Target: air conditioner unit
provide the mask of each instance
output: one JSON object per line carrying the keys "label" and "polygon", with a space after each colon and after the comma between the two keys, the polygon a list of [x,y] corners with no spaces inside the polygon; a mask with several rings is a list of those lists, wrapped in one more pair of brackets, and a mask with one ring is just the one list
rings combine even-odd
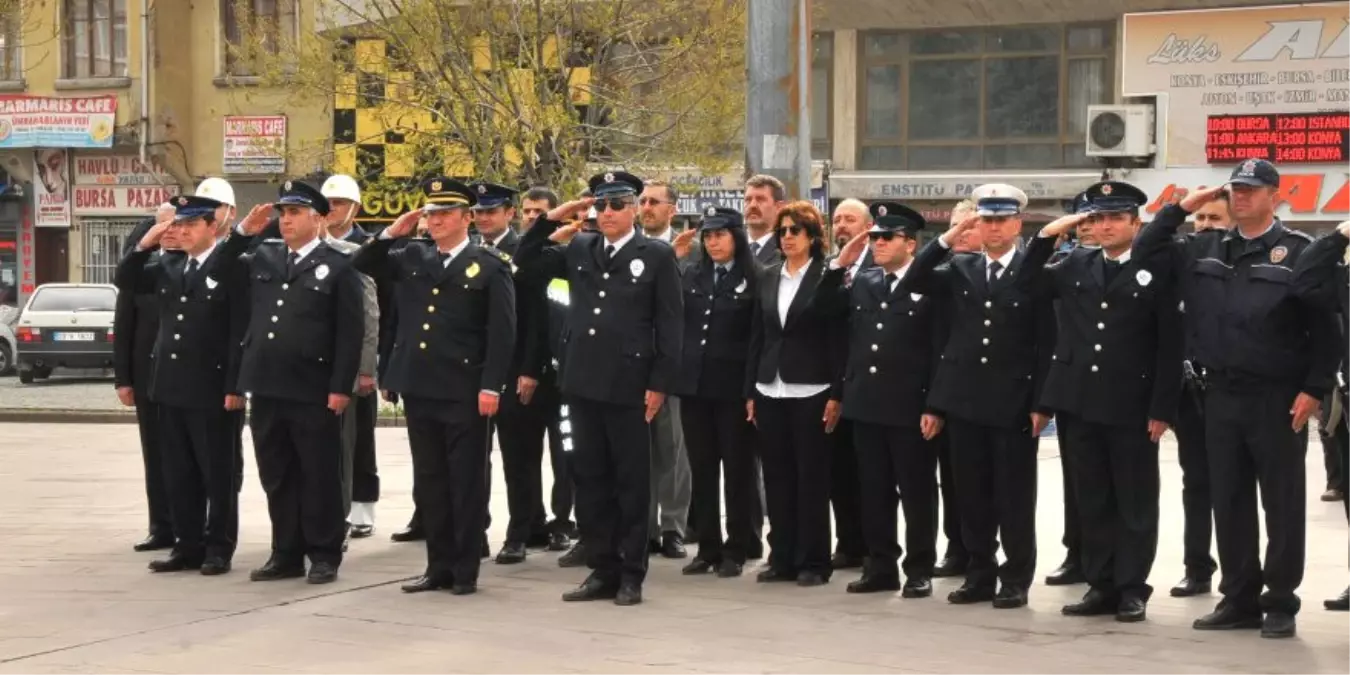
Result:
{"label": "air conditioner unit", "polygon": [[1126,104],[1122,105],[1088,105],[1086,144],[1086,155],[1093,157],[1147,157],[1155,153],[1155,109],[1153,105]]}

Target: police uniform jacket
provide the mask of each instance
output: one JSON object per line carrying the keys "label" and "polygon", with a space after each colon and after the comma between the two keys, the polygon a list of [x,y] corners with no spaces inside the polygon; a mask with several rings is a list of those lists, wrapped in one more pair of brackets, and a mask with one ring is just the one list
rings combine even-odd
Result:
{"label": "police uniform jacket", "polygon": [[360,364],[364,328],[363,285],[348,256],[320,241],[288,274],[285,265],[290,251],[282,240],[268,240],[242,256],[246,270],[250,302],[250,321],[243,343],[244,350],[239,389],[257,396],[325,406],[329,394],[350,395]]}
{"label": "police uniform jacket", "polygon": [[1307,235],[1289,228],[1276,219],[1267,233],[1248,241],[1235,230],[1207,230],[1183,239],[1175,235],[1188,213],[1177,204],[1165,207],[1141,232],[1134,243],[1133,255],[1147,265],[1156,259],[1169,260],[1178,278],[1187,328],[1194,341],[1188,348],[1209,378],[1250,385],[1281,381],[1319,399],[1330,390],[1341,349],[1334,317],[1296,291],[1294,268],[1313,240]]}
{"label": "police uniform jacket", "polygon": [[950,335],[939,359],[928,405],[970,423],[1018,430],[1030,425],[1029,415],[1038,403],[1054,345],[1056,325],[1052,302],[1037,291],[1037,278],[1054,249],[1054,239],[1037,236],[1025,251],[1017,251],[1009,267],[996,279],[986,282],[988,274],[983,253],[953,254],[945,265],[949,252],[937,238],[922,248],[901,282],[901,292],[934,296],[935,301],[950,307]]}
{"label": "police uniform jacket", "polygon": [[[115,308],[114,323],[114,383],[116,387],[132,387],[140,390],[138,396],[147,395],[152,372],[153,359],[152,354],[159,324],[158,306],[152,289],[146,288],[133,293],[119,292]],[[122,254],[124,258],[135,249],[139,242],[154,224],[153,219],[147,219],[138,225],[128,236]]]}
{"label": "police uniform jacket", "polygon": [[756,274],[758,270],[744,270],[741,265],[733,265],[719,285],[714,285],[715,267],[709,258],[689,267],[682,272],[682,288],[684,300],[684,334],[681,362],[673,394],[720,400],[745,400],[744,383],[755,300],[746,276]]}
{"label": "police uniform jacket", "polygon": [[[566,331],[568,309],[570,304],[570,285],[566,279],[551,279],[540,293],[529,292],[536,295],[529,319],[520,330],[526,339],[525,354],[521,368],[522,374],[536,379],[541,386],[556,387],[561,357],[562,338]],[[532,283],[525,288],[534,288]]]}
{"label": "police uniform jacket", "polygon": [[568,245],[549,245],[548,238],[561,224],[542,216],[523,238],[516,261],[526,282],[544,286],[544,280],[563,277],[569,284],[568,322],[562,338],[560,384],[563,394],[610,404],[644,406],[646,391],[671,393],[680,359],[683,318],[679,275],[673,250],[664,242],[648,238],[635,228],[634,234],[608,264],[604,261],[605,238],[597,232],[579,232]]}
{"label": "police uniform jacket", "polygon": [[414,240],[395,248],[395,239],[378,239],[366,245],[353,261],[356,268],[372,277],[393,282],[395,310],[398,322],[384,386],[407,397],[460,401],[476,401],[480,391],[506,392],[516,339],[516,301],[510,265],[501,251],[469,244],[447,264],[441,258],[434,243]]}
{"label": "police uniform jacket", "polygon": [[154,365],[148,382],[150,399],[161,404],[185,408],[221,410],[225,394],[241,394],[238,379],[241,357],[240,345],[248,319],[248,306],[238,257],[247,242],[241,237],[230,237],[218,244],[191,279],[185,277],[190,257],[181,250],[157,254],[157,250],[134,250],[121,261],[116,272],[116,282],[121,292],[129,294],[143,292],[152,294],[160,317],[154,348]]}
{"label": "police uniform jacket", "polygon": [[820,284],[827,262],[817,259],[809,262],[800,286],[789,307],[785,322],[780,319],[778,300],[783,261],[761,271],[757,301],[752,320],[749,360],[747,364],[744,393],[747,398],[754,397],[757,391],[756,384],[771,384],[778,377],[788,384],[830,384],[829,399],[838,400],[842,397],[842,376],[845,364],[846,327],[841,322],[829,297],[821,294]]}
{"label": "police uniform jacket", "polygon": [[1305,300],[1338,317],[1341,335],[1338,343],[1340,347],[1340,387],[1344,390],[1350,381],[1350,345],[1345,341],[1350,334],[1350,269],[1344,261],[1347,246],[1350,240],[1334,231],[1314,242],[1301,256],[1295,271],[1296,292]]}
{"label": "police uniform jacket", "polygon": [[1059,300],[1058,334],[1041,401],[1043,407],[1068,412],[1094,423],[1141,427],[1148,419],[1174,423],[1181,389],[1181,371],[1183,336],[1170,268],[1162,264],[1144,265],[1131,258],[1107,284],[1103,250],[1077,248],[1055,265],[1047,266],[1043,289]]}
{"label": "police uniform jacket", "polygon": [[825,274],[821,284],[821,293],[836,296],[849,325],[849,346],[843,381],[843,418],[865,423],[889,426],[918,427],[923,413],[934,412],[927,403],[936,363],[946,338],[945,319],[933,297],[906,291],[903,284],[897,284],[894,291],[888,287],[883,267],[862,267],[849,288],[843,286],[846,269],[832,269]]}
{"label": "police uniform jacket", "polygon": [[[527,358],[532,341],[528,338],[527,331],[531,330],[532,319],[541,312],[542,292],[538,286],[517,282],[515,297],[516,325],[518,338],[515,343],[515,348],[511,360],[509,376],[512,383],[521,375],[529,375],[538,379],[538,374],[526,372]],[[493,248],[507,254],[508,261],[515,256],[519,248],[520,238],[510,227]]]}

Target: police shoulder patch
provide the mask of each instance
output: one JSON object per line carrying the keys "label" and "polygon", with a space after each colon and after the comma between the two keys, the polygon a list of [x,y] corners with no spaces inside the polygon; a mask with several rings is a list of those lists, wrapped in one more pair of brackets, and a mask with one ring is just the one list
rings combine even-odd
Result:
{"label": "police shoulder patch", "polygon": [[480,247],[483,250],[493,257],[497,258],[504,262],[509,263],[511,262],[512,258],[508,253],[494,246],[485,244]]}

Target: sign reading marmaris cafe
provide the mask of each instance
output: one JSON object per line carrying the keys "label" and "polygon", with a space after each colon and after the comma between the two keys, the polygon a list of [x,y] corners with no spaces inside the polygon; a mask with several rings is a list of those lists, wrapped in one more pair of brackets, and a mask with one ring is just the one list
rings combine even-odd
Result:
{"label": "sign reading marmaris cafe", "polygon": [[1170,167],[1207,165],[1206,150],[1208,116],[1250,113],[1328,112],[1350,110],[1350,33],[1347,27],[1348,3],[1339,2],[1301,5],[1131,14],[1124,15],[1122,90],[1125,96],[1167,93],[1166,157],[1159,157],[1159,163]]}

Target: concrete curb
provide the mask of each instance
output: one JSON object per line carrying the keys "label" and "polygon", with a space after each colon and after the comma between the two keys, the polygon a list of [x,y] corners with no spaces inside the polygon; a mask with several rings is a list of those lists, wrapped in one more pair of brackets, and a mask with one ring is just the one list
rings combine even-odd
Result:
{"label": "concrete curb", "polygon": [[[116,424],[133,424],[137,422],[134,409],[116,410],[64,409],[44,409],[0,408],[0,423],[33,423]],[[406,427],[406,418],[402,415],[382,414],[377,419],[376,427]]]}

